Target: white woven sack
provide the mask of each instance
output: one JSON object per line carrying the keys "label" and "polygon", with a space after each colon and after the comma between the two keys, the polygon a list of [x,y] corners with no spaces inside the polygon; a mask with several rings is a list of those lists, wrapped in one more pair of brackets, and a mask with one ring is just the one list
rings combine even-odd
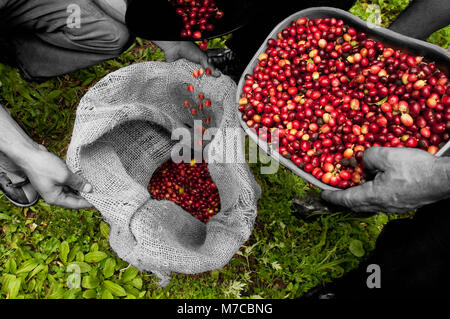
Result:
{"label": "white woven sack", "polygon": [[[193,77],[191,72],[201,67],[183,59],[172,63],[154,62],[138,63],[109,74],[90,89],[80,102],[77,112],[72,139],[67,155],[67,162],[71,170],[79,174],[92,184],[94,189],[92,193],[82,195],[99,210],[105,220],[110,226],[110,245],[117,255],[140,270],[152,272],[159,277],[161,286],[166,286],[170,280],[170,272],[193,274],[223,268],[251,234],[256,216],[260,189],[245,162],[240,162],[236,155],[244,154],[243,142],[227,136],[229,128],[239,128],[234,101],[236,86],[230,78],[223,75],[218,78],[209,76]],[[208,167],[212,178],[218,188],[221,201],[221,209],[207,224],[203,223],[173,202],[152,200],[147,189],[151,177],[155,170],[171,156],[171,150],[178,141],[171,140],[171,132],[178,127],[192,128],[195,121],[208,116],[212,118],[210,127],[217,127],[218,131],[209,148],[226,152],[227,163],[209,163]],[[194,104],[193,95],[201,92],[212,101],[212,107],[206,107],[195,117],[182,104],[187,100]],[[194,85],[197,91],[193,94],[185,88],[190,84]]]}

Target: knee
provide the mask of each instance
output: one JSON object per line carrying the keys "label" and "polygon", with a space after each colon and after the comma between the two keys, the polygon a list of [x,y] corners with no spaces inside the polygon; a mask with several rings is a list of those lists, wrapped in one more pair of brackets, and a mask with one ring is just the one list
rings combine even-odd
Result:
{"label": "knee", "polygon": [[112,19],[107,20],[99,21],[98,26],[98,30],[100,31],[100,35],[98,40],[102,43],[103,47],[111,54],[120,54],[126,47],[130,41],[130,33],[127,27],[123,24]]}
{"label": "knee", "polygon": [[70,28],[65,25],[64,32],[64,44],[68,41],[71,42],[71,45],[80,50],[114,56],[121,53],[129,43],[130,37],[130,33],[126,25],[123,24],[106,15],[103,14],[98,16],[91,15],[81,20],[81,28]]}

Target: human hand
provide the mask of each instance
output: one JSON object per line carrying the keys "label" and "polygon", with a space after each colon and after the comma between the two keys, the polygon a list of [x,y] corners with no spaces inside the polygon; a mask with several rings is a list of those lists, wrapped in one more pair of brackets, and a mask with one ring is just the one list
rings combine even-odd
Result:
{"label": "human hand", "polygon": [[187,41],[152,41],[157,45],[164,51],[165,57],[167,62],[172,62],[182,58],[185,58],[190,61],[202,65],[203,69],[210,68],[213,76],[217,77],[221,75],[220,71],[215,68],[213,64],[209,62],[207,54],[201,50],[198,46],[191,42]]}
{"label": "human hand", "polygon": [[74,191],[88,193],[92,191],[92,186],[86,182],[83,178],[71,172],[63,161],[53,154],[40,145],[38,149],[32,150],[27,155],[27,159],[25,163],[22,167],[31,184],[46,202],[51,205],[55,205],[72,209],[79,209],[92,207],[92,205],[80,196],[74,193]]}
{"label": "human hand", "polygon": [[322,191],[322,198],[335,204],[347,207],[358,212],[370,212],[403,213],[445,198],[450,197],[450,159],[443,157],[437,157],[419,149],[374,147],[367,149],[364,153],[363,161],[367,170],[376,172],[375,178],[361,185],[344,190],[334,191]]}

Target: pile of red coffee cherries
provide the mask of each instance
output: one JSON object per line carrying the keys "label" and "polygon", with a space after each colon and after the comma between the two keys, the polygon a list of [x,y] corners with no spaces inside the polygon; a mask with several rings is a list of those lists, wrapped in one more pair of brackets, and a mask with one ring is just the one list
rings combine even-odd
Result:
{"label": "pile of red coffee cherries", "polygon": [[[181,38],[192,38],[195,40],[201,40],[203,37],[203,32],[208,31],[210,32],[214,30],[214,26],[211,20],[212,18],[217,19],[221,19],[224,15],[223,11],[219,10],[214,0],[172,0],[172,4],[176,7],[176,14],[181,16],[184,27],[181,31]],[[206,50],[208,42],[207,40],[203,40],[200,45],[201,50]]]}
{"label": "pile of red coffee cherries", "polygon": [[315,19],[299,18],[281,31],[276,39],[268,39],[266,51],[259,55],[253,74],[247,74],[239,103],[239,109],[246,124],[257,132],[260,138],[270,142],[275,133],[279,138],[279,152],[302,169],[328,185],[342,188],[352,187],[365,181],[362,158],[365,150],[373,146],[419,148],[434,154],[449,140],[450,124],[450,92],[447,75],[437,68],[435,64],[424,59],[384,45],[338,19],[332,18]]}
{"label": "pile of red coffee cherries", "polygon": [[168,200],[174,202],[200,220],[206,222],[214,216],[220,209],[220,199],[218,190],[209,173],[207,162],[197,163],[193,160],[189,163],[175,163],[169,160],[156,170],[151,179],[148,190],[153,197],[158,200]]}

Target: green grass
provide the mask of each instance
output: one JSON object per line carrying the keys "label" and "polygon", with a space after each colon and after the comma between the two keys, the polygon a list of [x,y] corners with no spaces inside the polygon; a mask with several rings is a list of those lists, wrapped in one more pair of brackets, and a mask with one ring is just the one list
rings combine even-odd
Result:
{"label": "green grass", "polygon": [[[150,274],[141,273],[115,256],[108,244],[108,228],[96,210],[69,210],[50,206],[42,201],[32,208],[24,209],[13,207],[0,193],[0,298],[292,298],[301,296],[312,287],[331,281],[353,268],[372,250],[379,232],[388,220],[395,217],[382,214],[368,218],[353,218],[344,214],[320,215],[315,219],[305,220],[294,218],[291,206],[293,196],[307,196],[312,192],[318,192],[301,179],[282,167],[275,175],[260,175],[259,170],[261,164],[252,164],[251,168],[263,190],[254,231],[250,239],[223,270],[194,275],[175,275],[167,288],[163,289],[156,285],[157,278]],[[38,84],[23,81],[16,69],[0,64],[0,102],[9,109],[12,115],[36,141],[45,145],[51,151],[64,158],[69,142],[77,105],[83,94],[100,79],[108,73],[135,62],[164,59],[162,52],[150,43],[138,40],[132,47],[118,58],[96,66]],[[388,25],[407,4],[408,0],[384,1],[375,1],[382,9],[383,25]],[[450,41],[449,27],[431,36],[429,40],[445,47]],[[81,287],[69,289],[68,282],[77,279],[72,272],[74,265],[79,267]],[[351,11],[363,18],[368,1],[359,1]]]}

